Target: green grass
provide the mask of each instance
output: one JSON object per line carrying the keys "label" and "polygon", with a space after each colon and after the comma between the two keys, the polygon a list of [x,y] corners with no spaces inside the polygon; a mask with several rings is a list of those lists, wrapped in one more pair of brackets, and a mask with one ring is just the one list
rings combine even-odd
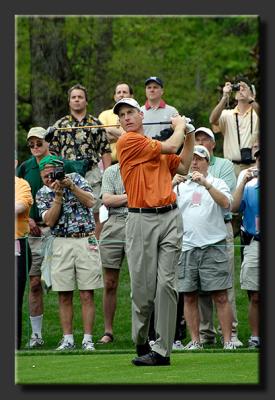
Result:
{"label": "green grass", "polygon": [[[114,342],[105,346],[96,345],[96,352],[88,355],[79,350],[74,351],[67,354],[57,354],[54,350],[62,336],[59,319],[57,293],[50,291],[44,298],[43,336],[45,343],[42,351],[23,350],[30,334],[27,298],[27,288],[24,303],[22,350],[16,353],[16,382],[22,384],[35,384],[42,383],[53,384],[62,383],[97,384],[121,384],[145,384],[149,383],[164,384],[232,384],[259,384],[258,352],[245,349],[237,350],[233,352],[224,352],[220,343],[215,346],[205,346],[205,350],[201,352],[173,352],[171,359],[173,364],[169,367],[156,367],[152,370],[145,367],[134,367],[131,363],[135,349],[131,337],[131,308],[129,276],[126,260],[121,271],[118,292],[118,300],[114,326]],[[235,279],[236,297],[239,325],[239,337],[246,345],[250,332],[247,315],[248,300],[246,292],[241,290],[239,282],[240,256],[239,237],[235,241]],[[96,317],[93,335],[95,344],[100,339],[104,331],[102,304],[102,289],[95,291]],[[75,341],[78,349],[80,348],[83,335],[80,308],[79,296],[76,290],[74,298],[74,331]],[[185,343],[189,342],[189,334],[185,341]]]}
{"label": "green grass", "polygon": [[[120,275],[120,279],[118,291],[118,299],[117,308],[114,325],[114,332],[115,340],[108,348],[121,349],[130,348],[134,349],[131,338],[131,309],[130,290],[128,269],[126,260],[125,259]],[[62,336],[62,331],[60,326],[58,308],[58,300],[57,293],[50,291],[44,298],[43,338],[45,342],[44,349],[49,350],[55,349]],[[240,289],[239,277],[240,263],[240,255],[239,238],[234,242],[236,243],[235,252],[235,278],[236,300],[239,324],[238,328],[239,332],[239,338],[246,344],[250,333],[247,315],[248,300],[246,292]],[[104,332],[104,324],[102,308],[102,298],[103,290],[99,289],[95,291],[96,315],[94,329],[94,341],[99,340]],[[77,290],[74,295],[74,332],[76,344],[80,345],[83,335],[79,296]],[[24,347],[28,340],[30,333],[27,298],[28,287],[25,294],[23,321],[23,333],[22,342]],[[189,337],[185,340],[188,342]]]}
{"label": "green grass", "polygon": [[249,353],[239,352],[193,352],[189,352],[173,353],[171,366],[147,368],[133,366],[130,360],[134,357],[134,353],[118,354],[105,352],[95,353],[87,355],[79,354],[74,355],[70,354],[47,355],[33,354],[17,356],[16,371],[16,384],[124,384],[249,384],[258,384],[259,380],[258,361],[258,353],[253,351]]}
{"label": "green grass", "polygon": [[[130,295],[129,276],[127,263],[125,260],[121,271],[118,291],[117,308],[114,329],[115,340],[111,347],[117,349],[130,348],[134,349],[131,338],[131,304]],[[58,300],[58,296],[56,292],[51,291],[44,296],[43,338],[45,342],[44,350],[52,350],[56,348],[58,343],[62,337],[62,332],[59,321]],[[103,288],[95,290],[96,315],[93,334],[95,342],[100,339],[104,331],[104,323],[102,307],[102,302]],[[81,309],[78,290],[74,292],[74,333],[76,344],[80,346],[83,336],[81,313]],[[22,349],[28,341],[30,333],[27,298],[27,289],[26,291],[24,302],[23,324]]]}

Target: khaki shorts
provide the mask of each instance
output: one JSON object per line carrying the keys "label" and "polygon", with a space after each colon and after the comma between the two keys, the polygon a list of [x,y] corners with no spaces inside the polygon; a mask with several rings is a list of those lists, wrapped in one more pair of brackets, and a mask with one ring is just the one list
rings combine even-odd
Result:
{"label": "khaki shorts", "polygon": [[224,290],[232,287],[232,278],[229,269],[228,256],[228,252],[225,239],[213,245],[207,247],[203,249],[199,248],[193,248],[187,251],[181,253],[179,261],[178,290],[180,292],[192,292],[197,290],[208,291]]}
{"label": "khaki shorts", "polygon": [[29,272],[29,276],[41,276],[41,266],[43,259],[43,257],[41,253],[42,247],[42,243],[44,238],[50,236],[51,232],[50,233],[50,228],[46,226],[40,226],[40,228],[42,232],[42,236],[40,237],[35,237],[29,236],[29,238],[28,239],[32,255],[32,263],[31,268]]}
{"label": "khaki shorts", "polygon": [[102,174],[99,167],[96,165],[90,170],[85,174],[85,178],[91,187],[93,191],[94,196],[97,200],[94,206],[93,207],[93,212],[98,214],[99,210],[99,209],[102,204],[102,202],[100,198],[100,194],[102,181]]}
{"label": "khaki shorts", "polygon": [[52,288],[53,291],[73,291],[76,287],[80,290],[91,290],[103,287],[102,269],[99,249],[93,250],[88,250],[88,237],[80,238],[64,238],[56,237],[53,242],[51,270]]}
{"label": "khaki shorts", "polygon": [[126,242],[125,239],[125,234],[126,216],[120,215],[111,215],[104,225],[100,235],[100,245],[99,245],[102,263],[103,268],[107,268],[120,269],[123,260],[125,255]]}
{"label": "khaki shorts", "polygon": [[241,267],[240,277],[240,281],[241,289],[255,291],[260,291],[259,266],[259,250],[260,242],[252,240],[250,244],[244,247],[244,256],[243,261]]}

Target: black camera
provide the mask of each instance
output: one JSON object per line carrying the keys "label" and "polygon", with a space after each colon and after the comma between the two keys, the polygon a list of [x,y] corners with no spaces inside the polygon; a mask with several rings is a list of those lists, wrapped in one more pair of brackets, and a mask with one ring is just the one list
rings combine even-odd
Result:
{"label": "black camera", "polygon": [[232,84],[231,89],[232,87],[232,91],[239,91],[240,89],[240,83],[234,83],[236,84]]}
{"label": "black camera", "polygon": [[251,164],[253,162],[252,157],[252,153],[251,148],[242,148],[241,150],[240,148],[241,156],[241,162],[244,164]]}
{"label": "black camera", "polygon": [[57,166],[54,171],[48,175],[49,179],[53,182],[56,180],[60,180],[60,181],[64,179],[65,177],[65,172],[63,166]]}

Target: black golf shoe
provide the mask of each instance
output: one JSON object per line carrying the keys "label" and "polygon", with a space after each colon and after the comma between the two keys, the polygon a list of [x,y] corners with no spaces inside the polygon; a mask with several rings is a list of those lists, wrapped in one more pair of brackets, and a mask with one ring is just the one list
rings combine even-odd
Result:
{"label": "black golf shoe", "polygon": [[144,344],[140,345],[136,345],[136,350],[138,357],[143,356],[147,354],[151,351],[151,348],[148,342],[148,341]]}
{"label": "black golf shoe", "polygon": [[153,351],[150,351],[148,354],[137,357],[136,358],[132,360],[132,363],[137,366],[166,366],[170,365],[170,357],[165,357]]}

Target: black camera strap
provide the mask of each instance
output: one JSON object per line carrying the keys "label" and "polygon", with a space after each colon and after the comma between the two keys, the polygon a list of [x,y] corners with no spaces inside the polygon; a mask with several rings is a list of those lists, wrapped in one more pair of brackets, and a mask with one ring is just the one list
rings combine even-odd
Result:
{"label": "black camera strap", "polygon": [[[236,119],[236,123],[238,138],[239,148],[241,147],[240,144],[240,135],[239,126],[238,113],[235,114]],[[253,110],[251,106],[250,119],[250,132],[252,136],[253,126],[253,115],[252,117]]]}

